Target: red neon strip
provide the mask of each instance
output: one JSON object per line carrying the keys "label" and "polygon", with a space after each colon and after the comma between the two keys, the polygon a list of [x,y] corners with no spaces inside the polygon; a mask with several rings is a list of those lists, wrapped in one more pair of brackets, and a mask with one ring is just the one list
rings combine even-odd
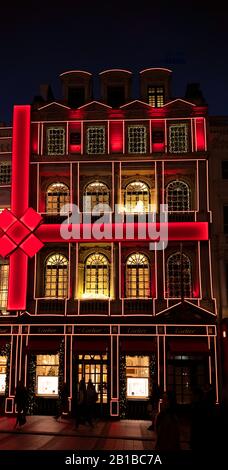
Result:
{"label": "red neon strip", "polygon": [[197,118],[196,121],[196,150],[199,151],[205,151],[205,141],[204,122],[204,118]]}
{"label": "red neon strip", "polygon": [[[16,217],[20,218],[24,213],[28,207],[29,203],[29,171],[30,149],[30,124],[31,106],[14,106],[13,125],[12,159],[12,183],[11,208]],[[9,286],[8,293],[8,310],[24,310],[26,306],[27,276],[28,266],[28,257],[19,249],[11,255],[10,260]]]}
{"label": "red neon strip", "polygon": [[110,151],[113,153],[122,153],[123,151],[123,122],[121,121],[110,121]]}
{"label": "red neon strip", "polygon": [[28,207],[29,197],[29,171],[30,149],[30,106],[14,106],[13,127],[12,156],[12,166],[13,170],[12,175],[12,185],[11,208],[12,212],[18,217],[22,216]]}
{"label": "red neon strip", "polygon": [[[208,240],[208,222],[170,222],[168,225],[168,241],[175,241],[191,240],[193,241]],[[80,237],[70,238],[69,240],[65,240],[61,237],[59,224],[45,225],[39,227],[36,232],[37,237],[44,243],[55,242],[61,243],[74,242],[93,242],[96,240],[91,234],[91,237],[87,239],[83,238],[83,224],[80,224]],[[135,240],[140,240],[138,237],[138,226],[143,224],[133,223],[128,226],[134,226],[134,236],[131,240],[126,237],[126,224],[123,224],[123,238],[115,237],[115,224],[111,224],[111,232],[112,236],[109,238],[105,238],[106,241],[111,242],[125,241],[130,242],[135,242]],[[148,233],[148,225],[147,223],[146,237],[140,241],[153,241],[150,237]],[[78,228],[79,226],[75,224],[76,225],[70,226],[70,231]],[[154,241],[165,240],[165,238],[160,238],[158,233],[158,237]],[[150,226],[155,228],[155,224],[151,223]],[[157,232],[160,224],[156,224]],[[110,228],[110,223],[106,225]]]}
{"label": "red neon strip", "polygon": [[7,310],[26,310],[26,299],[27,283],[28,261],[28,256],[19,249],[18,248],[12,256],[11,254],[10,260],[9,283],[8,303]]}

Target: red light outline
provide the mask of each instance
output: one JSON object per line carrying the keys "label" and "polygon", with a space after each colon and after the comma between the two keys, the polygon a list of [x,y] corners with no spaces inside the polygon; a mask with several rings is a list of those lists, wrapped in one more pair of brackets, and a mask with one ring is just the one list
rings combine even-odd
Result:
{"label": "red light outline", "polygon": [[[31,106],[27,105],[21,106],[14,106],[13,125],[12,158],[12,165],[13,169],[12,178],[11,208],[16,217],[20,218],[28,208],[29,202],[29,173],[30,151],[30,133],[31,111]],[[24,310],[26,306],[27,278],[28,264],[28,257],[19,249],[10,256],[9,284],[8,295],[8,310]]]}

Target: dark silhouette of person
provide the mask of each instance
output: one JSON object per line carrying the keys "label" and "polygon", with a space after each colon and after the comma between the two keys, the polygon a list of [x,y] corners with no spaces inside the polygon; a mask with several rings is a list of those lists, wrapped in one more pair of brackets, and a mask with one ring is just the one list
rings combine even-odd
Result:
{"label": "dark silhouette of person", "polygon": [[81,379],[79,383],[79,389],[77,394],[76,405],[76,411],[75,409],[76,414],[75,418],[76,418],[75,426],[78,427],[80,423],[81,424],[84,424],[86,415],[86,387],[85,380],[83,379]]}
{"label": "dark silhouette of person", "polygon": [[55,418],[57,420],[62,417],[63,413],[68,414],[69,409],[68,406],[68,388],[66,382],[64,382],[60,390],[59,403],[58,412]]}
{"label": "dark silhouette of person", "polygon": [[176,413],[176,405],[175,394],[169,390],[168,392],[164,394],[160,413],[158,415],[156,421],[156,434],[157,432],[156,447],[155,445],[156,450],[163,452],[174,451],[180,451],[180,435],[179,422]]}
{"label": "dark silhouette of person", "polygon": [[28,405],[28,394],[27,390],[22,381],[19,381],[17,387],[16,386],[15,398],[15,402],[17,406],[17,415],[15,427],[19,424],[19,426],[25,425],[26,421],[26,417]]}
{"label": "dark silhouette of person", "polygon": [[191,416],[190,441],[190,445],[192,450],[199,453],[207,452],[208,448],[212,450],[217,448],[218,431],[219,416],[219,409],[215,403],[215,393],[214,389],[211,385],[207,385],[204,390],[200,389],[197,389],[194,391]]}
{"label": "dark silhouette of person", "polygon": [[97,400],[97,393],[95,387],[95,385],[93,384],[91,379],[89,379],[89,381],[87,385],[86,396],[86,419],[88,423],[92,426],[93,426],[93,421],[95,409],[95,404]]}
{"label": "dark silhouette of person", "polygon": [[151,412],[151,418],[152,422],[150,426],[149,425],[148,430],[155,430],[155,423],[156,417],[158,413],[159,403],[161,395],[160,390],[160,388],[156,382],[155,381],[152,385],[152,390],[151,394],[149,398],[149,404],[150,404],[152,409]]}

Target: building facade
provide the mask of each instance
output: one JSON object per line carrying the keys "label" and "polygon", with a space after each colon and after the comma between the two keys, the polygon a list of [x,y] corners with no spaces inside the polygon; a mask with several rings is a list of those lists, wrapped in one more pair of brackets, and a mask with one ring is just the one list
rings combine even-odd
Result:
{"label": "building facade", "polygon": [[[58,101],[37,97],[32,106],[15,106],[14,111],[12,141],[12,190],[9,211],[3,211],[0,217],[0,296],[1,308],[0,325],[2,405],[7,413],[14,412],[15,385],[21,378],[29,389],[31,413],[54,413],[61,383],[68,382],[70,408],[81,379],[92,380],[98,392],[97,408],[101,414],[115,417],[124,416],[135,418],[146,416],[148,397],[155,381],[164,390],[175,390],[178,404],[189,405],[194,388],[212,384],[218,401],[217,349],[217,312],[213,289],[210,237],[211,214],[208,178],[208,122],[206,105],[199,100],[171,99],[171,70],[154,68],[140,71],[140,97],[136,101],[131,98],[131,71],[117,69],[107,70],[100,73],[101,97],[99,101],[92,98],[92,75],[81,70],[62,73],[63,99]],[[168,206],[168,224],[163,216],[164,205]],[[9,188],[3,176],[2,194]],[[101,229],[96,228],[102,215],[104,224]]]}
{"label": "building facade", "polygon": [[213,215],[212,234],[212,259],[214,271],[214,277],[215,295],[218,301],[218,306],[219,340],[221,363],[221,377],[224,384],[228,384],[228,228],[227,224],[228,220],[228,160],[227,152],[228,148],[228,120],[227,116],[214,116],[209,118],[210,154],[209,165],[210,177],[211,207]]}

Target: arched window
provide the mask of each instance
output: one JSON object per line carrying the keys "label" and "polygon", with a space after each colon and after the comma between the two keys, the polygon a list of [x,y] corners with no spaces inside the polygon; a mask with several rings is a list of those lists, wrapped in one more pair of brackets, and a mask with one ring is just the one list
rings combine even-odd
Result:
{"label": "arched window", "polygon": [[187,183],[186,183],[182,181],[176,180],[169,183],[166,188],[166,202],[168,205],[168,210],[171,211],[189,211],[191,208],[191,204],[190,189]]}
{"label": "arched window", "polygon": [[94,253],[89,255],[85,263],[84,293],[84,296],[87,297],[95,298],[109,297],[110,293],[109,267],[109,263],[107,257],[100,253]]}
{"label": "arched window", "polygon": [[173,298],[182,298],[180,297],[188,298],[192,298],[192,271],[191,262],[190,258],[186,255],[180,252],[177,252],[171,255],[170,255],[167,261],[167,289],[168,297]]}
{"label": "arched window", "polygon": [[110,191],[107,185],[100,181],[96,181],[87,185],[85,189],[84,196],[86,197],[85,204],[85,212],[90,212],[96,205],[101,204],[108,204],[109,206],[110,200]]}
{"label": "arched window", "polygon": [[45,297],[58,298],[66,298],[68,291],[68,261],[66,257],[60,253],[56,253],[48,257],[46,261],[45,272]]}
{"label": "arched window", "polygon": [[8,293],[8,284],[9,270],[9,266],[8,262],[0,262],[0,310],[1,310],[5,311],[7,307]]}
{"label": "arched window", "polygon": [[133,181],[126,186],[124,196],[124,203],[126,212],[130,213],[147,212],[149,211],[150,197],[150,193],[149,188],[146,183],[145,183],[141,181]]}
{"label": "arched window", "polygon": [[150,297],[150,274],[149,261],[147,257],[143,254],[139,253],[134,253],[128,257],[126,265],[126,298],[140,297],[145,298]]}
{"label": "arched window", "polygon": [[63,183],[57,182],[48,186],[46,194],[46,212],[50,214],[59,214],[61,209],[65,204],[69,204],[70,200],[70,194],[68,186]]}

